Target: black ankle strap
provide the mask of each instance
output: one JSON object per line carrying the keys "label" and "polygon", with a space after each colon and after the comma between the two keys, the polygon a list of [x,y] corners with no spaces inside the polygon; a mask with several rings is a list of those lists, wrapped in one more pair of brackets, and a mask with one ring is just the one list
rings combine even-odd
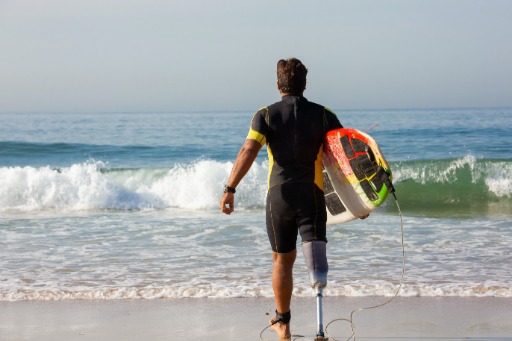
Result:
{"label": "black ankle strap", "polygon": [[291,318],[291,312],[289,311],[285,313],[279,313],[276,309],[276,315],[277,319],[274,320],[272,324],[278,323],[287,324],[290,322]]}

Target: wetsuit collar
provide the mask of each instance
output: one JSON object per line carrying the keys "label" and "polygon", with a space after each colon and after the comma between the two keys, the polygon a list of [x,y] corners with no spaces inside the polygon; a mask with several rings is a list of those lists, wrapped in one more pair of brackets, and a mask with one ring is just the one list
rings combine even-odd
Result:
{"label": "wetsuit collar", "polygon": [[302,95],[290,94],[286,94],[282,96],[282,100],[285,100],[287,98],[298,98],[307,99]]}

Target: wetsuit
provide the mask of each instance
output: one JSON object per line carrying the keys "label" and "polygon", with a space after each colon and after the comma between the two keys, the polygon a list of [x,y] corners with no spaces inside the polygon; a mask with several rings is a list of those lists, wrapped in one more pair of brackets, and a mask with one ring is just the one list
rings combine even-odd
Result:
{"label": "wetsuit", "polygon": [[256,140],[263,146],[266,142],[270,165],[269,166],[266,220],[269,239],[274,252],[283,253],[290,252],[296,248],[297,234],[300,233],[303,242],[315,240],[326,240],[326,213],[322,173],[322,147],[326,131],[342,127],[335,114],[325,107],[309,101],[302,96],[288,95],[283,97],[281,101],[259,110],[253,117],[247,138]]}

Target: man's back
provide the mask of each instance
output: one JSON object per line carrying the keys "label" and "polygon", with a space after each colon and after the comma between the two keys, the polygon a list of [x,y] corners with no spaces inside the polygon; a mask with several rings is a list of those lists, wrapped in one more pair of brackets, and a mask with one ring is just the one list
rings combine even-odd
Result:
{"label": "man's back", "polygon": [[315,182],[319,188],[323,188],[321,178],[322,146],[325,134],[329,130],[342,127],[335,115],[323,106],[310,102],[302,96],[288,95],[282,97],[282,100],[258,111],[254,117],[250,129],[264,136],[267,144],[270,163],[269,168],[269,187],[284,183],[295,182]]}

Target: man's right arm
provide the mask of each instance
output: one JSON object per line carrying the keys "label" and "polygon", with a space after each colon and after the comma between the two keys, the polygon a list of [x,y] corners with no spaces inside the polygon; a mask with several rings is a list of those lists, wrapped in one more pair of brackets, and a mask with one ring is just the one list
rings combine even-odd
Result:
{"label": "man's right arm", "polygon": [[[253,139],[246,139],[236,158],[229,178],[227,184],[228,187],[236,188],[237,186],[249,170],[257,156],[262,146],[261,143]],[[220,202],[220,206],[223,213],[228,214],[232,213],[234,210],[234,193],[230,192],[225,192],[222,197]]]}
{"label": "man's right arm", "polygon": [[[234,163],[230,176],[226,185],[232,188],[236,188],[236,187],[249,170],[257,156],[261,148],[266,142],[267,120],[268,110],[267,108],[263,108],[254,114],[246,141],[243,144]],[[234,207],[234,193],[227,191],[222,197],[220,203],[221,211],[227,214],[233,213]]]}
{"label": "man's right arm", "polygon": [[242,146],[235,161],[232,169],[231,174],[227,183],[228,186],[236,188],[236,187],[249,170],[257,156],[262,146],[258,141],[251,139],[246,139],[245,143]]}

